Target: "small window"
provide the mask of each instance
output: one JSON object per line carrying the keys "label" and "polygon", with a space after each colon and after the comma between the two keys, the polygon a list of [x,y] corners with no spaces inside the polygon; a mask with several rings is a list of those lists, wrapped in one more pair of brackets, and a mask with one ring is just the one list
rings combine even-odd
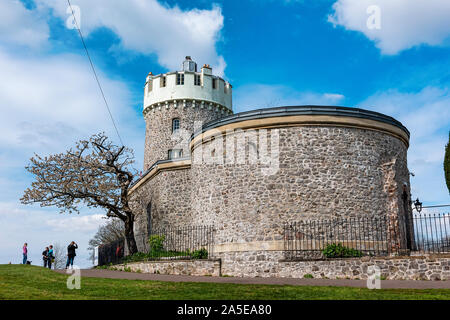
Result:
{"label": "small window", "polygon": [[212,79],[212,88],[215,89],[217,88],[217,79]]}
{"label": "small window", "polygon": [[147,84],[147,94],[149,94],[152,90],[152,80],[149,80]]}
{"label": "small window", "polygon": [[177,118],[176,118],[172,120],[172,133],[176,133],[180,128],[180,120]]}
{"label": "small window", "polygon": [[174,159],[181,158],[183,153],[182,150],[183,149],[170,149],[168,152],[168,158],[170,159]]}
{"label": "small window", "polygon": [[176,84],[179,85],[184,85],[184,74],[177,73]]}
{"label": "small window", "polygon": [[166,87],[166,77],[164,76],[160,78],[160,87]]}
{"label": "small window", "polygon": [[201,79],[200,75],[194,75],[194,85],[199,86],[201,85]]}

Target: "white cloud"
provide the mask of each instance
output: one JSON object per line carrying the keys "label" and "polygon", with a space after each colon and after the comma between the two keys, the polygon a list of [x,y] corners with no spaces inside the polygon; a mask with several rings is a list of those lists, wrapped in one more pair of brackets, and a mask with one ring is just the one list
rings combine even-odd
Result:
{"label": "white cloud", "polygon": [[233,93],[233,106],[235,112],[239,112],[248,110],[272,107],[295,105],[334,105],[342,102],[345,98],[342,94],[332,93],[323,93],[305,92],[297,91],[289,87],[282,85],[252,84],[237,87]]}
{"label": "white cloud", "polygon": [[[203,10],[195,9],[184,11],[177,6],[171,7],[161,4],[155,0],[131,0],[127,1],[117,0],[78,0],[71,3],[80,7],[81,14],[80,23],[82,32],[87,35],[97,28],[104,27],[109,28],[120,37],[123,49],[132,50],[145,54],[156,54],[161,65],[171,70],[179,70],[185,55],[190,55],[198,62],[211,64],[217,74],[222,75],[226,66],[223,58],[217,52],[215,46],[220,37],[220,32],[223,26],[223,17],[220,7],[215,5],[209,10]],[[40,11],[51,8],[56,16],[66,21],[69,17],[67,13],[67,5],[65,1],[43,0],[36,0]]]}
{"label": "white cloud", "polygon": [[29,246],[29,260],[33,261],[33,264],[41,265],[41,253],[47,245],[59,243],[64,247],[71,241],[76,241],[79,246],[77,254],[76,264],[82,267],[88,267],[92,264],[87,260],[89,253],[87,250],[89,241],[95,233],[98,227],[107,221],[102,214],[94,214],[72,215],[58,214],[56,210],[48,209],[40,209],[36,207],[25,206],[11,202],[0,202],[0,223],[1,227],[0,238],[0,264],[11,262],[16,263],[21,263],[21,248],[24,242],[27,242]]}
{"label": "white cloud", "polygon": [[[87,137],[96,132],[105,131],[115,138],[112,124],[88,64],[84,57],[80,57],[73,55],[61,55],[42,58],[22,58],[5,53],[0,48],[0,81],[2,85],[0,89],[0,105],[3,113],[0,119],[0,146],[4,148],[23,149],[45,152],[55,152],[81,138]],[[101,76],[101,81],[114,116],[118,119],[123,119],[123,122],[119,121],[119,130],[123,124],[134,115],[130,103],[130,94],[125,84]]]}
{"label": "white cloud", "polygon": [[[10,202],[0,202],[0,221],[4,222],[13,219],[22,222],[17,225],[24,225],[28,224],[37,228],[42,228],[47,230],[51,233],[60,231],[69,230],[72,232],[83,233],[95,233],[99,226],[105,224],[107,220],[105,214],[60,214],[58,210],[53,208],[47,209],[39,209],[38,206],[27,206]],[[23,223],[26,218],[26,223]]]}
{"label": "white cloud", "polygon": [[[0,263],[20,262],[20,249],[25,240],[30,244],[31,260],[36,264],[40,263],[40,253],[45,245],[59,243],[63,245],[75,239],[80,246],[77,262],[83,266],[90,265],[86,259],[88,243],[100,224],[105,223],[103,210],[83,210],[80,215],[59,214],[58,208],[43,208],[21,205],[19,200],[32,177],[26,174],[24,167],[33,153],[44,154],[62,152],[73,145],[75,141],[100,131],[104,131],[117,142],[113,127],[86,57],[72,54],[51,54],[44,56],[38,51],[48,45],[48,27],[43,16],[50,13],[39,4],[37,9],[27,10],[21,3],[1,1],[0,9],[0,67],[0,182]],[[213,58],[222,71],[226,65],[224,59],[216,54],[213,41],[221,27],[221,9],[182,11],[176,8],[165,8],[154,1],[153,5],[170,19],[179,32],[170,34],[158,31],[158,26],[150,25],[134,38],[129,28],[141,28],[147,24],[150,2],[135,1],[126,5],[122,2],[118,3],[114,11],[106,8],[105,24],[93,22],[90,31],[101,26],[109,27],[121,37],[123,48],[150,53],[161,53],[160,60],[171,68],[170,63],[176,60],[177,66],[185,54],[184,49],[191,50],[182,34],[192,32],[200,39],[191,39],[195,50],[193,56],[197,52],[209,64]],[[134,101],[131,92],[126,83],[109,78],[98,66],[97,71],[104,91],[125,144],[136,150],[136,169],[140,168],[143,159],[144,123],[140,111],[133,108]],[[92,9],[93,11],[83,18],[95,20],[94,15],[105,9],[86,2],[82,9],[82,15]],[[112,22],[117,11],[123,17],[128,17],[128,21],[118,21],[117,26]],[[180,52],[180,57],[166,56],[164,50]],[[220,26],[214,34],[215,18],[219,18]],[[157,37],[166,39],[173,48],[163,41],[158,42]],[[153,37],[144,36],[146,32],[159,34]],[[138,37],[143,39],[143,46],[139,48]],[[23,50],[15,50],[19,46],[28,46]],[[135,19],[141,15],[142,24]],[[142,12],[135,8],[142,5]],[[177,48],[177,44],[186,48]]]}
{"label": "white cloud", "polygon": [[[393,117],[402,122],[409,130],[411,134],[410,145],[408,153],[408,167],[416,176],[411,178],[413,197],[418,197],[426,204],[450,202],[450,198],[445,184],[442,166],[444,154],[444,147],[447,142],[450,128],[450,88],[425,87],[419,92],[401,92],[394,89],[376,93],[359,104],[358,107],[383,113]],[[321,93],[303,92],[281,85],[252,84],[236,88],[234,95],[234,104],[235,112],[271,107],[293,105],[334,105],[343,103],[345,99],[343,95],[336,93]]]}
{"label": "white cloud", "polygon": [[41,17],[39,13],[35,11],[27,10],[21,2],[17,0],[10,0],[8,1],[0,1],[0,43],[29,46],[34,48],[46,43],[49,36],[49,29],[45,20]]}
{"label": "white cloud", "polygon": [[402,92],[391,90],[377,93],[360,103],[361,108],[374,110],[392,116],[403,123],[411,132],[410,147],[408,153],[408,168],[416,175],[411,180],[413,197],[419,197],[426,204],[449,202],[450,197],[445,184],[443,166],[444,153],[450,128],[450,88],[427,87],[416,93]]}
{"label": "white cloud", "polygon": [[[0,46],[0,106],[1,110],[0,123],[0,190],[0,237],[0,263],[19,262],[20,256],[18,249],[26,240],[31,244],[31,260],[35,263],[40,263],[40,253],[43,247],[52,243],[65,244],[74,239],[80,246],[78,261],[80,265],[88,266],[87,255],[88,240],[94,235],[104,213],[99,209],[95,215],[84,209],[80,215],[59,215],[58,208],[39,208],[35,206],[23,206],[18,202],[25,188],[29,186],[32,177],[27,175],[24,167],[33,153],[43,154],[63,152],[76,141],[103,130],[117,142],[112,124],[86,59],[75,55],[63,54],[45,57],[23,57],[6,53]],[[143,120],[130,105],[131,95],[125,83],[108,79],[101,71],[97,70],[114,116],[125,144],[136,149],[136,161],[141,164],[143,151],[142,144],[145,132]]]}
{"label": "white cloud", "polygon": [[87,215],[79,216],[75,215],[71,216],[66,216],[63,218],[60,217],[56,219],[49,219],[45,222],[51,229],[56,230],[70,230],[74,232],[81,233],[95,233],[100,225],[106,224],[105,214],[94,214],[92,215]]}
{"label": "white cloud", "polygon": [[[58,215],[59,210],[54,208],[39,208],[35,206],[22,206],[19,200],[32,177],[26,174],[24,167],[34,152],[43,155],[50,153],[63,152],[76,141],[103,130],[117,142],[113,127],[86,57],[70,54],[56,54],[45,56],[36,53],[46,41],[45,33],[39,32],[29,37],[20,38],[23,33],[19,32],[10,37],[2,37],[0,41],[0,177],[0,263],[16,262],[20,261],[20,249],[24,241],[29,242],[32,262],[40,264],[40,253],[45,245],[59,243],[63,245],[74,239],[80,244],[78,264],[86,266],[88,240],[92,237],[101,221],[99,217],[105,214],[99,209],[95,215],[90,215],[88,210],[83,210],[81,215],[77,216]],[[136,149],[136,159],[139,164],[142,160],[142,142],[145,134],[144,123],[139,112],[132,108],[131,94],[126,84],[120,81],[109,79],[98,67],[97,70],[103,88],[125,144]],[[33,9],[32,14],[21,7],[27,20],[11,19],[12,29],[36,25],[36,31],[40,31],[41,21],[38,11]],[[26,50],[14,50],[18,45],[28,45]],[[2,0],[0,6],[7,7]],[[0,16],[8,12],[1,11]]]}
{"label": "white cloud", "polygon": [[324,101],[329,101],[331,103],[336,103],[343,100],[345,97],[345,96],[341,94],[330,93],[326,93],[322,95],[322,98],[324,98]]}
{"label": "white cloud", "polygon": [[[333,12],[327,19],[335,25],[340,25],[349,30],[362,32],[366,37],[375,42],[377,46],[383,54],[396,54],[401,51],[416,46],[423,44],[430,45],[440,45],[448,41],[450,34],[450,1],[444,0],[338,0],[333,5]],[[381,29],[369,29],[367,26],[367,21],[370,15],[367,12],[367,8],[373,5],[377,5],[381,10]]]}
{"label": "white cloud", "polygon": [[[0,106],[1,110],[0,129],[0,185],[3,189],[1,199],[18,202],[31,177],[26,175],[25,167],[34,153],[42,155],[63,152],[74,145],[76,141],[89,137],[93,134],[104,131],[115,143],[119,142],[86,58],[65,54],[47,57],[24,58],[6,53],[0,48],[0,83]],[[141,117],[131,106],[130,93],[125,83],[109,79],[102,74],[101,70],[97,70],[105,93],[124,143],[135,150],[136,162],[136,169],[140,169],[143,158],[142,142],[145,134],[144,123]]]}

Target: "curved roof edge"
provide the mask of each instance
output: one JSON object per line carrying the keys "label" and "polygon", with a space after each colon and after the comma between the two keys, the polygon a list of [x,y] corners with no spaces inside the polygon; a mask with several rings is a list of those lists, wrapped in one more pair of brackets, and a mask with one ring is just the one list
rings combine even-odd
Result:
{"label": "curved roof edge", "polygon": [[183,161],[190,160],[190,157],[181,157],[183,158],[169,159],[159,160],[153,163],[148,169],[144,171],[140,177],[133,181],[131,183],[128,188],[129,188],[129,193],[135,186],[137,184],[149,174],[149,173],[160,165],[164,164],[168,164]]}
{"label": "curved roof edge", "polygon": [[238,113],[206,123],[202,128],[195,131],[191,136],[191,140],[200,134],[211,129],[224,125],[249,120],[260,119],[270,117],[278,117],[300,115],[321,115],[338,116],[358,118],[368,119],[385,123],[398,127],[406,133],[409,138],[410,136],[410,132],[402,123],[392,117],[376,112],[352,107],[332,106],[304,105],[302,106],[286,106],[270,108],[260,109]]}

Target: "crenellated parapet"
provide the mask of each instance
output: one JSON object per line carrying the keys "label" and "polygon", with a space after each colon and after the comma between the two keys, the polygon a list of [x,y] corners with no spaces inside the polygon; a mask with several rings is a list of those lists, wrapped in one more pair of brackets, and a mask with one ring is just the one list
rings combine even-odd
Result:
{"label": "crenellated parapet", "polygon": [[162,110],[170,106],[183,108],[190,107],[208,108],[227,115],[232,113],[232,87],[230,83],[219,77],[212,74],[212,68],[208,65],[204,65],[198,73],[195,63],[188,56],[187,59],[183,64],[183,70],[161,74],[154,76],[151,72],[147,77],[144,89],[144,101],[143,112],[146,114],[151,111]]}

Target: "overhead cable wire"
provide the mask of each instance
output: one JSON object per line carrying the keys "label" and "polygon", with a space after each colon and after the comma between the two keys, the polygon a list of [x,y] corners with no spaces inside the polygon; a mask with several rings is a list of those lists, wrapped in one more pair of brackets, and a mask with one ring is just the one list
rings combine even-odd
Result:
{"label": "overhead cable wire", "polygon": [[104,93],[98,77],[94,67],[93,63],[86,45],[81,31],[75,16],[73,9],[71,5],[70,0],[67,0],[69,6],[75,23],[77,29],[84,48],[94,75],[95,79],[97,83],[105,104],[112,122],[115,129],[117,135],[122,145],[123,146],[125,145],[124,144],[120,135],[112,114]]}

